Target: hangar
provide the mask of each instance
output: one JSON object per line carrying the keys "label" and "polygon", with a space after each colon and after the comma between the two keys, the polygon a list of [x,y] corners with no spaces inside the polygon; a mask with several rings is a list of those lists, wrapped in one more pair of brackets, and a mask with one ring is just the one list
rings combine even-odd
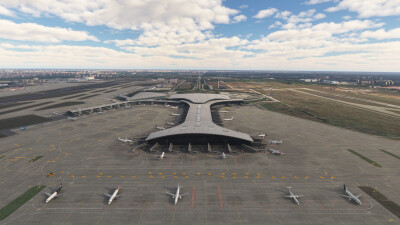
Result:
{"label": "hangar", "polygon": [[146,139],[147,143],[170,144],[168,143],[179,144],[189,144],[187,143],[204,145],[208,144],[224,144],[228,143],[233,144],[249,144],[253,142],[253,140],[248,134],[235,131],[219,126],[213,122],[212,118],[211,109],[212,106],[220,104],[237,103],[242,103],[243,99],[230,99],[230,97],[226,95],[216,94],[205,94],[198,93],[194,94],[172,94],[168,99],[173,100],[177,100],[189,108],[188,109],[184,122],[174,127],[160,131],[151,133]]}

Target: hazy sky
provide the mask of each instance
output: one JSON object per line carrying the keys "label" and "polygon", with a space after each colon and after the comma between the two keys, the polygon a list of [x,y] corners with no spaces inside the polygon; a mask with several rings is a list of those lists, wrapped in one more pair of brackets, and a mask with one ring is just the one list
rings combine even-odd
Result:
{"label": "hazy sky", "polygon": [[0,68],[105,68],[136,69],[217,69],[302,70],[377,71],[400,72],[400,0],[206,0],[0,0]]}

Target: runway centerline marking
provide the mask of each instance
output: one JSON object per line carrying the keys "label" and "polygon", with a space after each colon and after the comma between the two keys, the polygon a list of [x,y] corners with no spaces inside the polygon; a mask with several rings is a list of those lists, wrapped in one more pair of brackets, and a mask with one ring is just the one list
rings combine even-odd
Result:
{"label": "runway centerline marking", "polygon": [[224,210],[224,207],[222,195],[222,191],[220,186],[218,186],[218,195],[220,207],[221,210]]}
{"label": "runway centerline marking", "polygon": [[195,188],[193,185],[192,189],[191,204],[191,208],[194,209],[195,207]]}

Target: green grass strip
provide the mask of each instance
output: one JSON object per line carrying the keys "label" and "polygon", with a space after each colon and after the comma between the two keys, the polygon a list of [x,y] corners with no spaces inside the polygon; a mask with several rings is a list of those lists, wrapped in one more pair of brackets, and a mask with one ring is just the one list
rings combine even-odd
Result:
{"label": "green grass strip", "polygon": [[16,210],[27,202],[31,199],[37,194],[43,190],[46,186],[42,185],[38,185],[40,186],[35,186],[31,188],[27,191],[11,202],[2,208],[0,210],[0,221],[5,219],[10,215],[16,211]]}
{"label": "green grass strip", "polygon": [[381,149],[379,150],[387,154],[400,160],[400,156],[397,155],[387,151],[383,149]]}
{"label": "green grass strip", "polygon": [[39,111],[44,110],[57,108],[71,106],[75,105],[84,104],[84,102],[78,101],[68,101],[66,102],[60,103],[46,106],[35,110],[35,111]]}
{"label": "green grass strip", "polygon": [[4,156],[4,155],[0,155],[0,159],[6,156]]}
{"label": "green grass strip", "polygon": [[382,167],[381,165],[373,161],[357,152],[353,150],[349,149],[346,149],[350,152],[364,160],[373,165],[380,168],[381,167]]}
{"label": "green grass strip", "polygon": [[44,156],[36,156],[36,157],[31,159],[29,162],[34,162],[43,157]]}
{"label": "green grass strip", "polygon": [[35,115],[24,115],[26,116],[21,116],[4,119],[0,119],[0,130],[6,129],[10,129],[22,126],[26,126],[30,125],[44,122],[51,121],[52,119]]}
{"label": "green grass strip", "polygon": [[394,202],[390,200],[384,195],[377,190],[373,188],[365,186],[359,186],[359,188],[375,200],[381,204],[381,205],[392,213],[399,218],[400,218],[400,206]]}
{"label": "green grass strip", "polygon": [[1,115],[14,112],[20,111],[31,108],[40,106],[45,105],[53,102],[45,102],[43,103],[42,103],[26,106],[14,109],[13,109],[6,111],[0,112],[0,116]]}

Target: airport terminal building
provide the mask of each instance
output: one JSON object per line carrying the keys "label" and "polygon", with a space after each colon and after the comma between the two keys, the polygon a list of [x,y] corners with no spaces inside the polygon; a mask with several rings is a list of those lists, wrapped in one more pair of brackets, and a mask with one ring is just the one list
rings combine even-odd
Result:
{"label": "airport terminal building", "polygon": [[230,99],[230,97],[226,95],[216,94],[205,94],[197,93],[195,94],[174,94],[168,97],[169,100],[179,101],[187,107],[188,107],[187,113],[183,123],[171,128],[151,133],[146,139],[147,142],[153,144],[157,143],[163,145],[171,143],[175,145],[187,144],[189,143],[197,145],[218,144],[224,144],[228,143],[233,144],[249,144],[253,142],[253,140],[248,134],[235,131],[222,127],[214,123],[212,119],[211,108],[212,106],[220,104],[243,103],[243,99]]}

